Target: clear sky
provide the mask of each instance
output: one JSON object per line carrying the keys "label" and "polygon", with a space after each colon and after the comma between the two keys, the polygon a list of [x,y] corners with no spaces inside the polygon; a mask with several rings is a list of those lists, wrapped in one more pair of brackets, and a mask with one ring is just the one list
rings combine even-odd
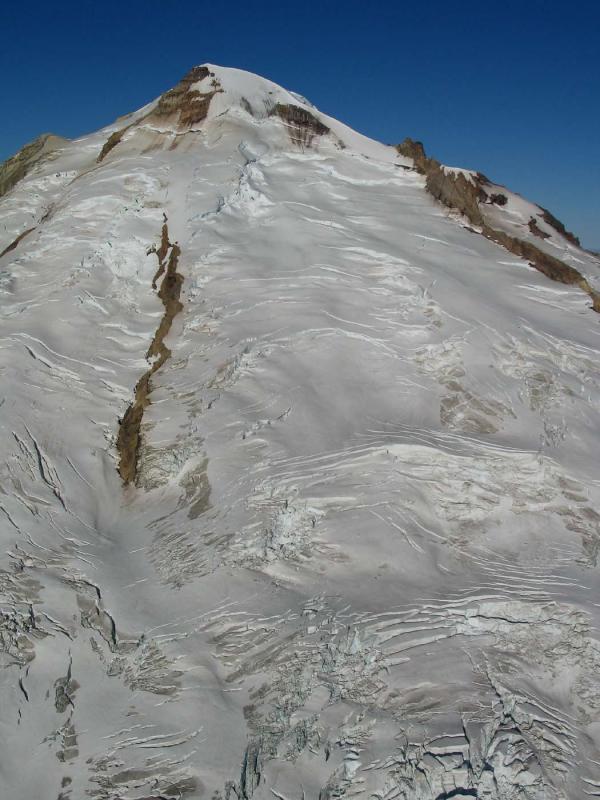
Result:
{"label": "clear sky", "polygon": [[124,0],[43,2],[4,0],[0,17],[2,83],[1,88],[0,160],[42,132],[49,131],[71,138],[89,132],[142,105],[173,85],[194,64],[208,62],[254,71],[308,97],[318,107],[371,137],[394,144],[408,135],[422,140],[430,154],[447,164],[474,168],[547,207],[582,238],[584,245],[600,250],[600,0],[486,0],[420,0],[385,2],[362,0],[290,2],[221,0]]}

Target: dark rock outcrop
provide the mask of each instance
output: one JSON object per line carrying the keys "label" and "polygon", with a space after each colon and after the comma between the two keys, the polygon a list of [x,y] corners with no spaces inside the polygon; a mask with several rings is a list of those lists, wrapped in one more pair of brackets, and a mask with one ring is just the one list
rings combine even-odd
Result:
{"label": "dark rock outcrop", "polygon": [[531,233],[538,238],[542,239],[546,239],[550,238],[550,235],[541,230],[538,225],[536,218],[532,216],[528,223],[528,227]]}
{"label": "dark rock outcrop", "polygon": [[5,248],[0,253],[0,258],[15,249],[23,239],[33,231],[35,230],[35,226],[31,228],[27,229],[20,234]]}
{"label": "dark rock outcrop", "polygon": [[128,127],[126,127],[113,132],[103,146],[99,155],[96,162],[100,163],[108,154],[121,140]]}
{"label": "dark rock outcrop", "polygon": [[173,319],[183,308],[180,298],[183,281],[183,274],[176,272],[181,251],[177,243],[170,243],[166,217],[165,215],[159,248],[153,247],[147,252],[157,254],[159,266],[151,284],[156,288],[158,278],[164,274],[158,293],[164,307],[164,313],[146,355],[150,367],[136,384],[133,401],[127,409],[120,423],[117,441],[117,450],[119,454],[119,473],[125,485],[136,481],[138,461],[141,440],[141,426],[145,408],[150,404],[151,378],[163,365],[171,355],[170,349],[163,343],[172,326]]}
{"label": "dark rock outcrop", "polygon": [[414,163],[415,169],[422,174],[425,174],[425,166],[423,162],[427,159],[423,144],[419,141],[414,140],[407,136],[403,142],[396,146],[396,148],[401,155],[413,159]]}
{"label": "dark rock outcrop", "polygon": [[542,217],[544,221],[569,241],[573,244],[579,247],[581,246],[579,238],[565,228],[564,224],[560,221],[546,209],[542,208]]}
{"label": "dark rock outcrop", "polygon": [[316,117],[307,110],[296,105],[278,103],[272,108],[271,115],[277,116],[285,122],[292,142],[301,146],[309,147],[315,136],[321,136],[329,133],[330,129]]}

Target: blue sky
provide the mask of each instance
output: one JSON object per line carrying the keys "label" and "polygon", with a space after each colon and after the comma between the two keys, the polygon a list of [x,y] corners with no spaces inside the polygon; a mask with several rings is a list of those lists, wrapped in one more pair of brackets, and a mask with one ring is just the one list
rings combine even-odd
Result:
{"label": "blue sky", "polygon": [[174,84],[195,63],[210,62],[254,71],[306,96],[319,107],[365,134],[395,144],[407,135],[423,140],[429,153],[447,164],[474,168],[549,208],[590,247],[600,248],[600,0],[475,2],[427,1],[262,2],[165,0],[22,2],[3,1],[2,22],[0,160],[45,130],[72,138],[100,127],[142,105]]}

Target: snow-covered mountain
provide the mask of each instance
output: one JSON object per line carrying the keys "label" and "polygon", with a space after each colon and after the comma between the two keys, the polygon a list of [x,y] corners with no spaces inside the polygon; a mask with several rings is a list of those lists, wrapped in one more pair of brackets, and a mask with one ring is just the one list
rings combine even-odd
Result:
{"label": "snow-covered mountain", "polygon": [[193,798],[311,800],[359,796],[388,800],[554,800],[600,796],[599,512],[600,356],[600,259],[584,250],[551,214],[476,173],[443,167],[409,139],[396,148],[369,140],[320,112],[302,97],[249,73],[204,64],[156,101],[96,133],[74,141],[43,136],[0,168],[0,420],[2,428],[0,470],[0,681],[0,796],[11,800]]}

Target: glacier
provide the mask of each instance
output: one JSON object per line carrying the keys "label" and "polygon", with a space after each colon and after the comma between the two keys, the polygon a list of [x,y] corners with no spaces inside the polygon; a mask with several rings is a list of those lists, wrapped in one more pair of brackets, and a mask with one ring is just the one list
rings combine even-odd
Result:
{"label": "glacier", "polygon": [[[241,70],[202,64],[157,100],[92,135],[42,146],[0,199],[0,531],[1,795],[19,800],[143,799],[290,800],[368,797],[383,800],[566,800],[600,796],[600,675],[598,558],[600,543],[600,326],[589,297],[600,288],[600,259],[580,247],[544,210],[491,181],[480,207],[491,226],[538,247],[581,277],[558,282],[485,235],[462,211],[435,199],[409,151],[374,142],[321,112],[299,95]],[[444,167],[444,175],[474,183],[476,173]]]}

